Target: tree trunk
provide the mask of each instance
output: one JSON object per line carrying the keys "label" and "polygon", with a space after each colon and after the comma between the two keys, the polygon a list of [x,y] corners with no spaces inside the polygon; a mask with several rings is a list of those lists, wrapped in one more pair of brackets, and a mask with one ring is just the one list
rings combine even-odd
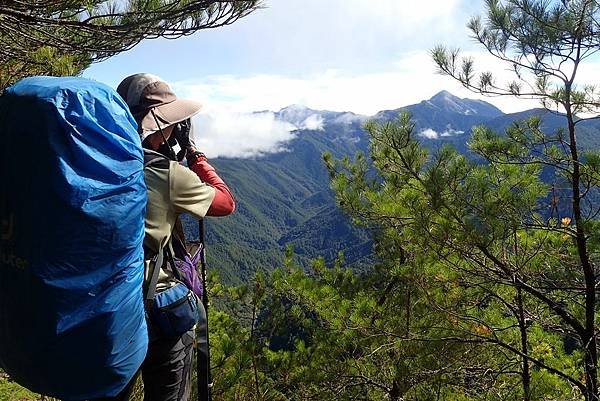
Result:
{"label": "tree trunk", "polygon": [[[590,261],[587,249],[587,241],[581,207],[581,196],[580,185],[581,175],[575,131],[574,117],[569,97],[565,105],[568,124],[571,158],[573,163],[572,186],[572,208],[576,231],[576,244],[585,283],[585,327],[581,337],[585,355],[584,359],[586,383],[586,400],[591,401],[599,400],[597,377],[597,364],[598,360],[595,330],[596,288],[595,268]],[[571,90],[571,86],[567,85],[567,95]]]}
{"label": "tree trunk", "polygon": [[519,316],[518,317],[521,340],[521,350],[523,354],[522,361],[522,373],[521,371],[523,390],[523,401],[530,401],[531,393],[530,388],[531,378],[529,366],[528,347],[528,336],[523,304],[522,291],[521,287],[517,285],[517,303]]}
{"label": "tree trunk", "polygon": [[403,398],[400,391],[400,386],[397,379],[394,379],[393,383],[388,395],[390,401],[401,401],[404,399]]}

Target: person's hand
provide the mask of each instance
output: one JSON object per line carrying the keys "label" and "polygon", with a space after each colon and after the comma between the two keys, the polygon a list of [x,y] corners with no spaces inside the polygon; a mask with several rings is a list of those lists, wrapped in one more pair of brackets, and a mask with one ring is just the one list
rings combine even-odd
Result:
{"label": "person's hand", "polygon": [[177,154],[177,160],[180,161],[197,151],[196,150],[195,145],[192,138],[190,137],[191,127],[191,119],[187,119],[175,125],[172,136],[177,142],[179,144],[180,150]]}
{"label": "person's hand", "polygon": [[187,150],[191,148],[191,147],[195,147],[193,141],[190,137],[191,125],[191,119],[187,119],[178,123],[174,128],[172,136],[178,141],[179,145],[182,150]]}

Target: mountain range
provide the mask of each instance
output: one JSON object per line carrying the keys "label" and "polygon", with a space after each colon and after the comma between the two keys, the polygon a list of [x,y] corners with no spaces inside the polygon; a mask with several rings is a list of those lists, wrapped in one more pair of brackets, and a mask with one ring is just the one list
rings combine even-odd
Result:
{"label": "mountain range", "polygon": [[[329,184],[329,177],[322,160],[322,154],[328,150],[334,157],[353,156],[357,151],[368,152],[369,138],[362,125],[369,119],[383,121],[397,118],[402,109],[410,112],[415,123],[415,130],[424,146],[436,148],[443,144],[450,144],[462,152],[468,152],[467,142],[473,126],[483,124],[501,132],[514,121],[537,115],[542,116],[544,128],[557,129],[565,126],[564,118],[541,109],[534,109],[508,115],[486,101],[459,98],[446,91],[441,91],[430,99],[393,110],[383,110],[371,117],[345,112],[314,110],[294,104],[274,113],[276,119],[298,126],[294,138],[285,145],[285,151],[252,159],[219,158],[211,160],[234,193],[237,203],[237,213],[225,219],[209,219],[207,226],[208,261],[211,268],[218,271],[223,281],[233,283],[246,281],[255,271],[268,271],[282,266],[286,247],[291,245],[300,263],[306,263],[319,256],[330,262],[343,250],[347,266],[360,270],[372,261],[372,242],[368,233],[356,227],[337,209]],[[580,140],[586,147],[597,147],[600,142],[600,122],[591,120],[582,124],[578,132]],[[197,237],[196,225],[186,219],[185,224],[188,237]]]}

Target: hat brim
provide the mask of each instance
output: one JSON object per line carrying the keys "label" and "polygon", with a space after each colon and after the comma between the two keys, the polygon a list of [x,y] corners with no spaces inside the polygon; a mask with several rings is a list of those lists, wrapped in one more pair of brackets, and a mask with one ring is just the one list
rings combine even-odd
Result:
{"label": "hat brim", "polygon": [[[188,119],[199,112],[202,107],[201,103],[193,100],[183,99],[177,99],[172,102],[158,106],[152,109],[154,112],[162,128],[169,126]],[[143,133],[151,133],[159,130],[159,128],[155,119],[150,110],[142,119],[140,123],[140,126]]]}

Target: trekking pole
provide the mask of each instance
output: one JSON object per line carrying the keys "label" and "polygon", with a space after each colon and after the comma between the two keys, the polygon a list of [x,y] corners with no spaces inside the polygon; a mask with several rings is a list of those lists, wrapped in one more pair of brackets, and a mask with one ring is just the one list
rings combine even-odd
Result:
{"label": "trekking pole", "polygon": [[210,366],[209,330],[208,323],[208,312],[209,306],[207,290],[206,274],[207,268],[206,259],[205,232],[204,219],[199,219],[199,238],[201,249],[200,260],[202,284],[203,284],[202,303],[205,313],[205,323],[199,322],[199,335],[197,349],[197,372],[198,394],[198,401],[212,401],[211,391],[212,385]]}

